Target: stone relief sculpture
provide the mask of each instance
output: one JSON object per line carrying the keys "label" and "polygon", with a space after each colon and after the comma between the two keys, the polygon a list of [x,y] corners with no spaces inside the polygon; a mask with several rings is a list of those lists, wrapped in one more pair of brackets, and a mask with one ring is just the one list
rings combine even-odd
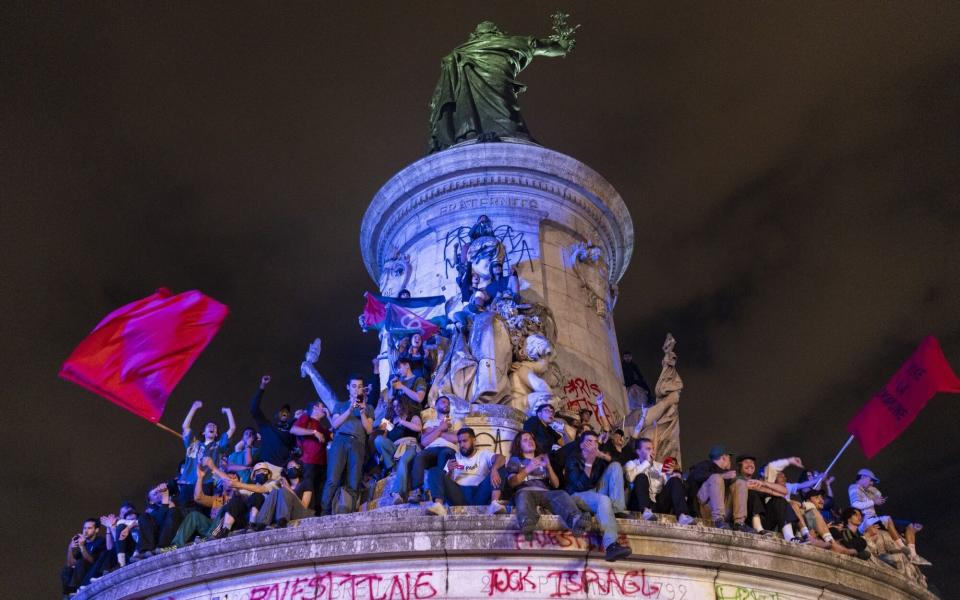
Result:
{"label": "stone relief sculpture", "polygon": [[[550,393],[550,385],[544,377],[558,370],[552,366],[552,345],[556,339],[556,325],[548,307],[538,304],[524,304],[517,293],[519,284],[516,272],[504,277],[503,266],[506,254],[504,244],[492,235],[494,228],[489,218],[484,214],[469,230],[469,242],[457,250],[456,259],[461,296],[466,302],[462,309],[451,313],[451,341],[440,359],[430,394],[431,400],[442,394],[458,396],[472,402],[513,403],[515,407],[523,405],[531,391]],[[534,368],[539,381],[526,377]],[[512,388],[515,381],[524,387],[519,393]],[[514,371],[522,371],[515,377],[511,376],[511,366]],[[528,352],[531,348],[535,351],[533,357]]]}
{"label": "stone relief sculpture", "polygon": [[544,378],[550,370],[553,359],[553,347],[549,340],[542,334],[536,333],[526,337],[524,342],[526,359],[513,363],[510,377],[512,392],[512,406],[521,411],[528,413],[540,404],[551,401],[555,395],[553,388]]}
{"label": "stone relief sculpture", "polygon": [[[513,348],[508,327],[504,318],[492,308],[492,297],[485,289],[495,281],[495,265],[502,265],[506,254],[504,246],[493,235],[489,218],[483,215],[470,231],[470,242],[459,250],[457,266],[462,297],[469,300],[464,308],[451,315],[452,324],[449,329],[453,338],[443,360],[438,366],[430,395],[432,399],[441,394],[453,394],[472,402],[499,403],[509,398],[508,370],[513,358]],[[469,285],[463,280],[470,278]]]}
{"label": "stone relief sculpture", "polygon": [[391,297],[397,297],[401,291],[407,288],[412,272],[412,267],[410,257],[406,255],[397,254],[395,257],[385,262],[381,270],[379,285],[379,290],[381,295]]}
{"label": "stone relief sculpture", "polygon": [[517,98],[526,88],[516,80],[517,75],[537,56],[555,57],[568,55],[575,45],[572,35],[578,27],[570,27],[566,22],[567,15],[553,14],[554,33],[546,38],[508,35],[492,22],[486,21],[478,24],[465,43],[455,48],[442,59],[440,76],[430,102],[430,130],[429,153],[437,152],[465,140],[493,141],[502,135],[530,139],[530,135],[519,109]]}
{"label": "stone relief sculpture", "polygon": [[617,288],[609,283],[609,269],[602,249],[592,242],[575,244],[571,249],[572,270],[581,282],[587,296],[587,305],[594,309],[597,315],[604,319],[612,310],[616,301]]}
{"label": "stone relief sculpture", "polygon": [[677,356],[674,350],[677,340],[668,332],[663,347],[662,369],[655,388],[656,402],[643,408],[640,418],[643,422],[640,434],[653,440],[658,457],[673,456],[680,462],[679,416],[679,406],[680,393],[683,388],[683,382],[677,370]]}

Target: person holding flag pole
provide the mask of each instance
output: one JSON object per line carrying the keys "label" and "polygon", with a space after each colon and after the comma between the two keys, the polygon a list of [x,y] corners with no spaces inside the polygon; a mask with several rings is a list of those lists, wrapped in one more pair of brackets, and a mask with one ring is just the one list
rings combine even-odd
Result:
{"label": "person holding flag pole", "polygon": [[[819,488],[839,459],[856,438],[867,458],[872,458],[904,432],[930,400],[938,393],[960,393],[960,380],[951,368],[936,337],[928,336],[883,388],[868,401],[847,425],[849,437],[816,482],[815,490]],[[869,469],[860,469],[858,479],[849,489],[851,505],[862,510],[868,510],[874,513],[870,519],[864,511],[864,528],[880,521],[886,526],[895,543],[909,553],[913,564],[930,564],[915,552],[915,533],[922,527],[909,522],[906,532],[909,544],[905,545],[889,517],[877,517],[873,507],[886,501],[883,497],[870,491],[877,479]]]}

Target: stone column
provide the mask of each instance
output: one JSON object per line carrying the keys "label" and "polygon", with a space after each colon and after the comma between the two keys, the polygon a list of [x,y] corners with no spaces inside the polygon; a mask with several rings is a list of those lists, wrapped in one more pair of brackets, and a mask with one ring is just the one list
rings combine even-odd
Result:
{"label": "stone column", "polygon": [[[615,299],[615,286],[626,270],[633,250],[633,224],[624,202],[610,184],[586,165],[568,156],[531,143],[507,139],[497,143],[465,143],[421,159],[394,175],[377,193],[366,212],[361,229],[361,247],[367,270],[384,292],[398,284],[383,267],[390,266],[414,296],[445,295],[452,311],[460,301],[455,262],[458,247],[469,241],[468,232],[482,214],[487,216],[506,253],[505,274],[515,267],[520,274],[522,299],[548,305],[556,321],[555,376],[553,384],[563,408],[574,411],[581,407],[596,408],[594,400],[601,391],[605,396],[611,421],[617,426],[627,411],[612,310]],[[394,268],[399,261],[406,269]]]}

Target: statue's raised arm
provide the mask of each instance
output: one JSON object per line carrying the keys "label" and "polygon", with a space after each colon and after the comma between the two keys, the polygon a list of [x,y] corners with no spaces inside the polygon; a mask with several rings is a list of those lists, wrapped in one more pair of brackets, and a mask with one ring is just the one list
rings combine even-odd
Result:
{"label": "statue's raised arm", "polygon": [[479,24],[465,43],[457,47],[442,59],[440,76],[430,103],[430,133],[429,152],[436,152],[466,140],[494,141],[503,136],[532,140],[518,106],[518,96],[526,87],[515,78],[536,56],[564,56],[574,48],[573,32],[578,28],[566,24],[567,15],[559,13],[553,15],[554,33],[546,38],[508,35],[492,22],[486,21]]}

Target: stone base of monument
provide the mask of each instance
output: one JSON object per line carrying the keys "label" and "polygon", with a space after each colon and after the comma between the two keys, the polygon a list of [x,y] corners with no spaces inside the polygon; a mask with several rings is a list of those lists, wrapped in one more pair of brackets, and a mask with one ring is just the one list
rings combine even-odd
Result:
{"label": "stone base of monument", "polygon": [[886,600],[898,598],[931,599],[935,596],[889,569],[820,549],[790,544],[778,539],[709,528],[629,519],[620,519],[621,543],[629,544],[634,555],[615,564],[604,561],[598,531],[575,537],[552,514],[541,518],[540,528],[529,541],[517,529],[513,515],[488,516],[481,507],[455,508],[447,518],[428,515],[423,508],[406,506],[338,516],[306,519],[285,528],[203,542],[137,562],[96,581],[78,594],[77,599],[175,598],[181,600],[405,599],[452,598],[642,598],[671,600],[726,599],[827,600],[843,599]]}

